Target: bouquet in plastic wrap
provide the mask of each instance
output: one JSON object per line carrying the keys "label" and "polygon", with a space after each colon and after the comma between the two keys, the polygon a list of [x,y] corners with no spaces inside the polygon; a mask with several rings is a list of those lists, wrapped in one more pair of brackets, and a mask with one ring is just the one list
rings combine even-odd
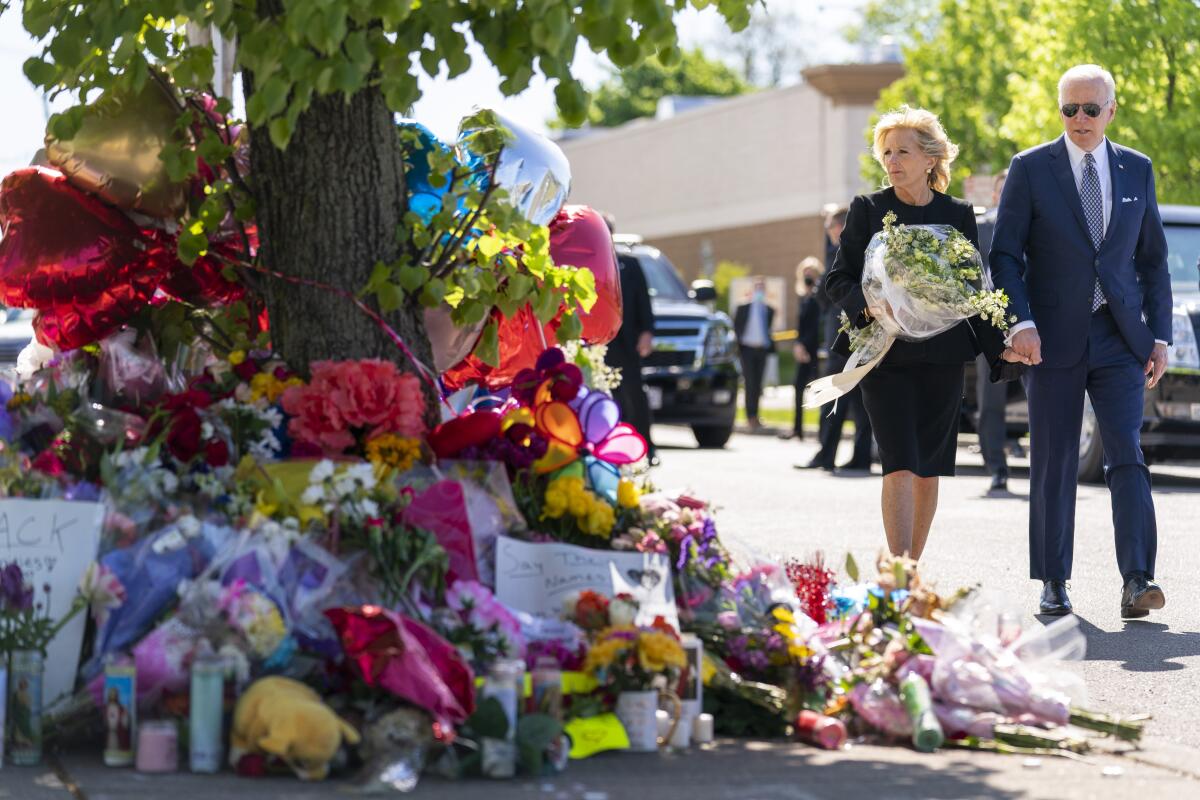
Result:
{"label": "bouquet in plastic wrap", "polygon": [[895,340],[924,340],[946,331],[963,320],[978,315],[1002,331],[1007,329],[1009,320],[1006,315],[1008,299],[1004,291],[993,289],[989,273],[983,269],[980,254],[968,239],[950,225],[899,225],[893,212],[884,216],[884,229],[873,236],[865,252],[862,280],[863,293],[874,318],[867,326],[858,329],[843,314],[843,329],[849,337],[852,354],[841,374],[821,379],[810,385],[805,407],[817,407],[847,392],[883,359]]}

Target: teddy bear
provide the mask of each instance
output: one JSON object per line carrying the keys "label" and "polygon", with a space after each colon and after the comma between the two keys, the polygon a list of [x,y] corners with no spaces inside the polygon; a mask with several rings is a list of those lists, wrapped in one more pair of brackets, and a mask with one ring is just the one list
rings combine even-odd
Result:
{"label": "teddy bear", "polygon": [[303,780],[322,780],[327,776],[330,763],[342,743],[356,744],[361,740],[358,731],[334,713],[314,690],[300,682],[279,676],[259,678],[238,700],[235,710],[231,735],[230,763],[236,769],[243,756],[259,753],[280,758]]}

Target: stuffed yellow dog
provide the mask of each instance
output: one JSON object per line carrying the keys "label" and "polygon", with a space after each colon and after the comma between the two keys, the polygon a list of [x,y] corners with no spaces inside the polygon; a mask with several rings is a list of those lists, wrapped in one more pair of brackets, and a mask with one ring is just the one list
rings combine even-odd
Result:
{"label": "stuffed yellow dog", "polygon": [[347,743],[356,744],[360,741],[359,733],[349,724],[336,715],[311,688],[295,680],[271,675],[256,681],[237,701],[231,735],[230,762],[235,769],[244,755],[262,753],[279,757],[303,780],[323,780],[328,773],[329,764],[344,739]]}

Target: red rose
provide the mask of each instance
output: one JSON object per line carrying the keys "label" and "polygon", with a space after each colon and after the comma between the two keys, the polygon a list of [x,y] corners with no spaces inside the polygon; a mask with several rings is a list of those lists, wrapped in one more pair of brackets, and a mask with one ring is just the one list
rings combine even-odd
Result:
{"label": "red rose", "polygon": [[53,450],[48,448],[36,456],[32,462],[32,467],[37,470],[44,473],[55,477],[59,477],[65,473],[65,466],[62,460]]}
{"label": "red rose", "polygon": [[198,414],[190,408],[179,412],[171,421],[166,441],[169,452],[177,459],[184,462],[190,461],[199,453],[201,446],[202,423]]}
{"label": "red rose", "polygon": [[209,466],[214,468],[224,466],[229,462],[230,453],[228,445],[222,439],[215,439],[209,441],[204,447],[205,461]]}
{"label": "red rose", "polygon": [[233,367],[233,372],[241,381],[249,381],[259,372],[258,365],[248,359]]}

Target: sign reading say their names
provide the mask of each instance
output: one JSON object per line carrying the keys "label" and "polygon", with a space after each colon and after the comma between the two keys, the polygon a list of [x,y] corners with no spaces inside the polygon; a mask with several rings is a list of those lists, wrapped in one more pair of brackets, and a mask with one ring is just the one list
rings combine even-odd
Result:
{"label": "sign reading say their names", "polygon": [[565,599],[573,593],[590,590],[611,598],[626,592],[639,602],[638,625],[649,625],[659,615],[679,629],[670,564],[667,555],[646,553],[605,551],[558,543],[530,543],[500,536],[496,551],[496,598],[509,607],[535,615],[557,617],[561,615]]}
{"label": "sign reading say their names", "polygon": [[[50,585],[49,613],[52,620],[59,620],[70,610],[85,570],[96,559],[104,513],[103,506],[98,503],[46,500],[0,499],[0,564],[15,562],[21,567],[26,581],[34,590],[35,602],[45,603],[44,585]],[[86,621],[86,611],[78,614],[61,630],[47,648],[43,685],[43,702],[47,704],[73,689]]]}

